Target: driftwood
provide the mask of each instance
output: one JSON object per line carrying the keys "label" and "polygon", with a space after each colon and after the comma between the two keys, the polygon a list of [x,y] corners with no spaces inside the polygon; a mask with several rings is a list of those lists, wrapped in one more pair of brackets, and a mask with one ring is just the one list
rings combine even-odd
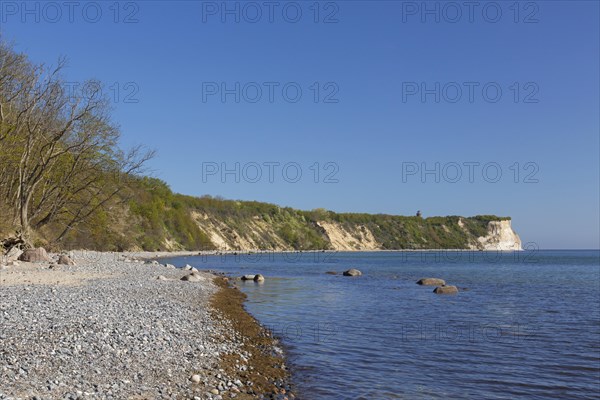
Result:
{"label": "driftwood", "polygon": [[22,236],[18,235],[19,236],[10,237],[0,240],[0,246],[3,253],[6,254],[14,248],[16,248],[20,250],[24,250],[30,247],[26,240]]}

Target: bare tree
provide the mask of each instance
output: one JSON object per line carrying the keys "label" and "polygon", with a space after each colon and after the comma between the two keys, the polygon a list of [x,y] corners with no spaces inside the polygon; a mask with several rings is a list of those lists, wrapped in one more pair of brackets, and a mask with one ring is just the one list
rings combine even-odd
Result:
{"label": "bare tree", "polygon": [[64,227],[56,239],[62,238],[72,228],[83,221],[118,195],[125,186],[128,177],[142,172],[145,164],[154,154],[139,146],[125,153],[118,148],[119,129],[110,119],[109,101],[102,93],[102,87],[99,82],[91,81],[84,85],[87,89],[84,94],[68,92],[60,74],[66,63],[64,59],[60,59],[56,67],[50,68],[43,65],[34,66],[22,55],[16,53],[7,45],[0,41],[0,151],[3,167],[0,176],[0,195],[15,209],[14,222],[25,240],[29,239],[32,228],[40,228],[52,222],[59,222]]}

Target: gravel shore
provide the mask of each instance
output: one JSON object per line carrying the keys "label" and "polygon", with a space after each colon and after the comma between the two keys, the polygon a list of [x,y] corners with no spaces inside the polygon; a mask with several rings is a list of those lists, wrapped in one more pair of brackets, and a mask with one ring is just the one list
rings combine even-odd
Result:
{"label": "gravel shore", "polygon": [[[295,398],[285,388],[286,373],[282,355],[274,340],[242,308],[243,297],[237,289],[230,288],[225,279],[208,272],[197,272],[195,281],[181,281],[190,272],[149,261],[145,262],[135,256],[152,257],[152,253],[124,255],[117,253],[71,252],[76,266],[58,265],[54,262],[37,264],[25,263],[0,270],[0,399],[212,399]],[[258,355],[262,358],[263,365],[256,361]],[[273,374],[273,367],[283,372]],[[261,382],[251,380],[261,376]]]}

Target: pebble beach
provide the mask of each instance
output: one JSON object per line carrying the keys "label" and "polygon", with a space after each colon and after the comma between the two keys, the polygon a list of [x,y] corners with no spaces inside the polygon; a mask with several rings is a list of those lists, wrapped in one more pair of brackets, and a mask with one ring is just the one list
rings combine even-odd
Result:
{"label": "pebble beach", "polygon": [[283,353],[276,340],[243,309],[244,296],[223,277],[207,271],[193,272],[194,279],[184,280],[191,272],[150,259],[164,254],[152,253],[136,254],[82,252],[71,252],[70,256],[76,265],[57,265],[58,255],[50,255],[50,262],[34,263],[18,262],[0,269],[0,399],[253,399],[294,399],[286,383],[287,375]]}

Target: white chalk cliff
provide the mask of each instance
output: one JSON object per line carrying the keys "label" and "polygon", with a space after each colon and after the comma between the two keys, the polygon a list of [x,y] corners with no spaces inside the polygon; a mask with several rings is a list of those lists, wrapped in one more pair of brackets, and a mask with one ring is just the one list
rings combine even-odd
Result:
{"label": "white chalk cliff", "polygon": [[500,221],[490,221],[488,224],[488,234],[485,236],[477,238],[477,243],[473,243],[471,246],[473,249],[488,250],[509,251],[522,250],[522,245],[521,240],[514,230],[512,228],[510,220],[504,220]]}

